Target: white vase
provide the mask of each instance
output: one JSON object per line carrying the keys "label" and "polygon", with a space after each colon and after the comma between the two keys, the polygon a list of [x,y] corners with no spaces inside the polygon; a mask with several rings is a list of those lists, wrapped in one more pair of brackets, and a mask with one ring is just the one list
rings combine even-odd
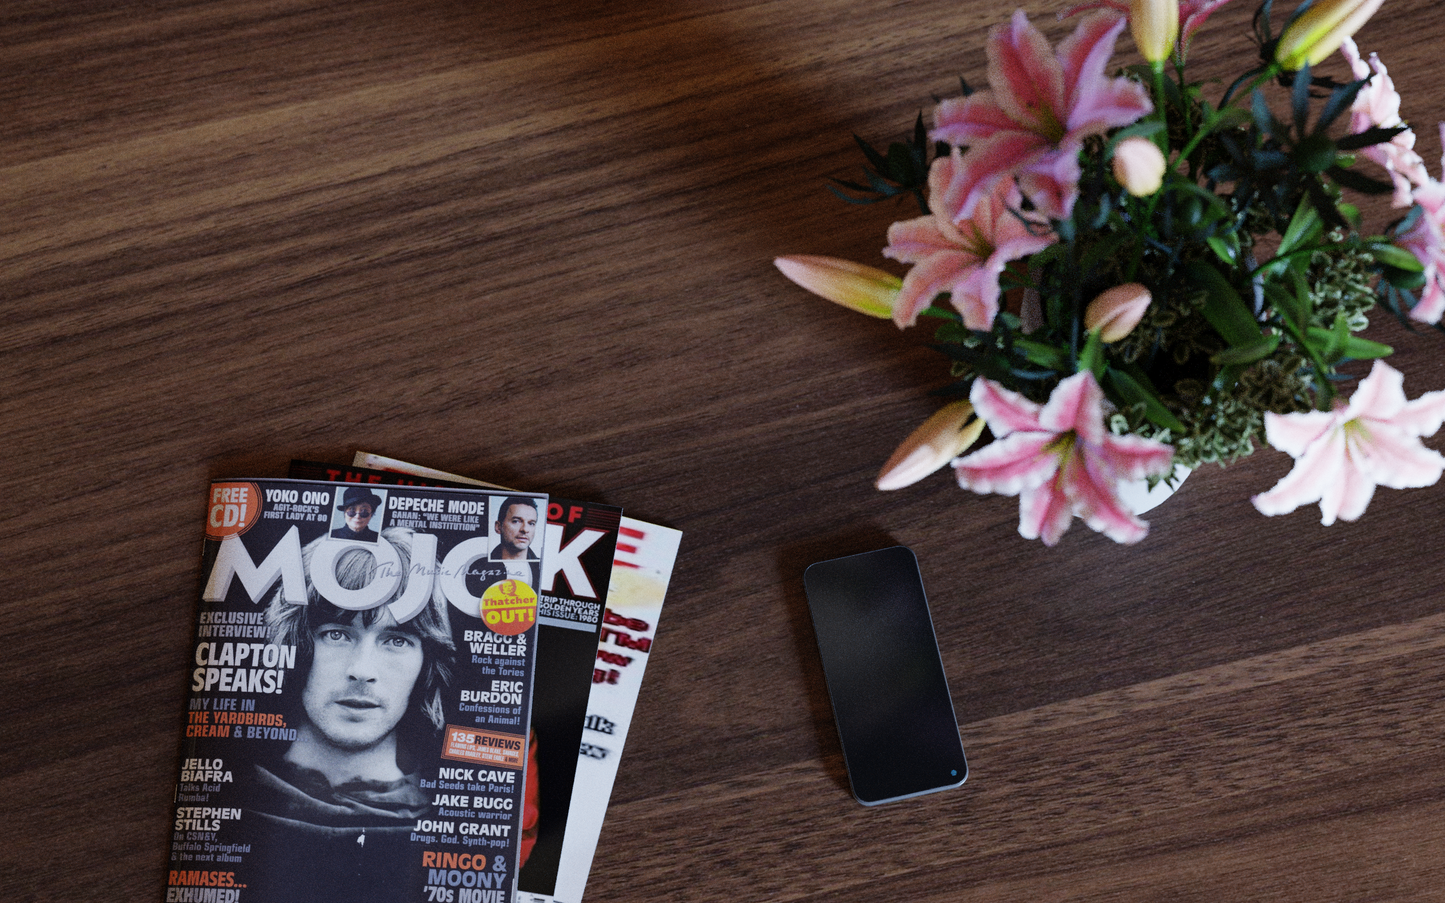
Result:
{"label": "white vase", "polygon": [[1157,506],[1170,497],[1178,488],[1191,471],[1188,467],[1178,466],[1174,470],[1171,480],[1160,479],[1151,490],[1146,479],[1133,480],[1119,484],[1119,496],[1126,506],[1136,515],[1141,515]]}

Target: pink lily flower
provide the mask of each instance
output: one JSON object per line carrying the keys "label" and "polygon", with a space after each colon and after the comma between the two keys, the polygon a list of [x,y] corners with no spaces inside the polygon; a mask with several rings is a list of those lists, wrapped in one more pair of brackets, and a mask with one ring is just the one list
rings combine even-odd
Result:
{"label": "pink lily flower", "polygon": [[1164,443],[1135,436],[1114,436],[1104,423],[1104,396],[1091,372],[1085,371],[1061,381],[1043,407],[987,379],[976,379],[969,398],[996,438],[991,444],[953,463],[960,485],[976,492],[1020,495],[1020,534],[1028,539],[1041,538],[1046,545],[1055,545],[1077,515],[1092,528],[1121,543],[1136,543],[1147,535],[1148,525],[1129,510],[1118,494],[1120,482],[1169,473],[1172,466],[1172,449]]}
{"label": "pink lily flower", "polygon": [[[1351,108],[1351,132],[1360,133],[1373,127],[1394,128],[1405,124],[1399,114],[1401,99],[1386,68],[1373,52],[1367,62],[1362,58],[1354,41],[1346,38],[1340,48],[1356,79],[1371,78],[1371,82],[1359,91]],[[1416,137],[1411,129],[1395,135],[1390,141],[1360,149],[1363,155],[1386,169],[1395,185],[1394,207],[1410,207],[1414,202],[1411,196],[1414,185],[1427,183],[1429,177],[1422,159],[1414,150]]]}
{"label": "pink lily flower", "polygon": [[[1193,35],[1215,11],[1225,4],[1229,0],[1180,0],[1179,5],[1180,32],[1178,42],[1179,48],[1186,49]],[[1131,11],[1131,3],[1127,0],[1097,0],[1072,7],[1060,14],[1060,18],[1069,18],[1079,13],[1101,9],[1112,9],[1127,16]]]}
{"label": "pink lily flower", "polygon": [[1348,404],[1339,403],[1333,411],[1285,414],[1266,413],[1266,434],[1269,444],[1297,459],[1293,469],[1270,490],[1251,499],[1258,510],[1267,515],[1286,514],[1303,505],[1319,502],[1324,526],[1332,524],[1338,518],[1353,522],[1364,512],[1378,484],[1393,488],[1415,488],[1436,484],[1445,468],[1445,457],[1423,446],[1419,437],[1433,435],[1445,421],[1445,391],[1429,392],[1410,402],[1404,397],[1402,373],[1377,359],[1369,376],[1362,380]]}
{"label": "pink lily flower", "polygon": [[1103,73],[1125,21],[1110,13],[1091,14],[1052,52],[1047,41],[1019,9],[1008,24],[992,28],[987,45],[989,89],[939,103],[932,138],[968,148],[963,158],[959,189],[963,200],[956,215],[966,218],[997,182],[1016,176],[1024,193],[1044,215],[1054,219],[1068,219],[1077,196],[1080,171],[1078,156],[1084,138],[1133,123],[1154,109],[1143,87],[1127,78],[1108,78]]}
{"label": "pink lily flower", "polygon": [[[1410,312],[1411,318],[1426,323],[1437,323],[1445,313],[1445,184],[1427,177],[1413,190],[1412,199],[1420,208],[1420,214],[1409,229],[1397,236],[1396,244],[1412,253],[1423,265],[1425,282],[1419,302]],[[1442,141],[1445,141],[1445,122],[1440,127]],[[1445,156],[1442,156],[1442,174],[1445,174]]]}
{"label": "pink lily flower", "polygon": [[957,215],[962,199],[962,186],[958,150],[950,156],[935,159],[928,178],[931,215],[892,224],[884,257],[915,265],[905,277],[891,316],[900,327],[911,326],[938,294],[947,292],[970,330],[990,329],[999,307],[999,278],[1009,261],[1037,252],[1053,243],[1055,237],[1044,227],[1025,221],[1017,211],[1022,197],[1011,181],[999,181],[967,217]]}

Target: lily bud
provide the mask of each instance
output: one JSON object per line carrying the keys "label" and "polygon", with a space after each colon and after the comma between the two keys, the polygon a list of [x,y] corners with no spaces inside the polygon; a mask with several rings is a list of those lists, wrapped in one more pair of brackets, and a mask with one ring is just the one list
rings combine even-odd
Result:
{"label": "lily bud", "polygon": [[1297,71],[1307,65],[1316,66],[1338,49],[1346,38],[1350,38],[1369,20],[1382,4],[1384,0],[1317,0],[1314,4],[1285,28],[1279,39],[1274,56],[1276,62],[1287,71]]}
{"label": "lily bud", "polygon": [[979,438],[985,425],[983,420],[974,416],[974,406],[967,400],[960,400],[948,404],[926,420],[899,446],[884,465],[875,484],[879,490],[894,490],[913,484],[946,465],[965,451]]}
{"label": "lily bud", "polygon": [[1117,341],[1127,336],[1139,323],[1152,300],[1150,292],[1143,284],[1129,283],[1112,288],[1100,294],[1087,307],[1085,313],[1085,326],[1091,332],[1097,331],[1102,341],[1107,343]]}
{"label": "lily bud", "polygon": [[902,280],[883,270],[837,258],[809,255],[797,255],[777,258],[773,262],[785,276],[802,287],[826,299],[858,312],[878,318],[890,318],[901,288]]}
{"label": "lily bud", "polygon": [[1114,176],[1128,193],[1136,197],[1146,197],[1158,191],[1161,186],[1167,163],[1159,147],[1151,140],[1141,137],[1131,137],[1119,142],[1114,151],[1112,166]]}
{"label": "lily bud", "polygon": [[1166,61],[1173,52],[1179,36],[1179,0],[1130,0],[1129,24],[1137,47],[1146,60],[1152,64]]}

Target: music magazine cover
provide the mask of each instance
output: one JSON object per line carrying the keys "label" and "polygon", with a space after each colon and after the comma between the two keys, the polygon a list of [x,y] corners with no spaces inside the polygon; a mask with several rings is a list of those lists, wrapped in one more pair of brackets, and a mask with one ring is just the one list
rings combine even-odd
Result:
{"label": "music magazine cover", "polygon": [[[522,903],[547,903],[559,898],[559,882],[565,882],[570,871],[563,852],[580,842],[573,830],[575,777],[591,763],[579,759],[594,683],[599,673],[598,657],[604,631],[604,603],[609,601],[623,508],[594,502],[552,497],[547,507],[545,528],[540,545],[544,552],[539,584],[537,654],[530,738],[532,744],[528,783],[536,788],[536,842],[526,851],[518,878],[518,900]],[[290,477],[376,485],[462,485],[462,478],[451,475],[428,476],[352,465],[346,466],[294,459],[290,466]]]}
{"label": "music magazine cover", "polygon": [[[678,555],[682,534],[677,530],[625,516],[621,520],[616,549],[586,711],[585,729],[572,789],[561,855],[550,892],[535,883],[530,868],[522,873],[518,903],[580,903],[596,854],[602,829],[671,576]],[[370,480],[401,478],[500,488],[489,483],[365,451],[357,451],[352,464]],[[545,644],[538,673],[547,667]]]}
{"label": "music magazine cover", "polygon": [[216,481],[206,495],[199,617],[187,667],[189,689],[165,900],[217,903],[513,903],[519,861],[535,842],[536,789],[527,779],[530,723],[547,495],[474,489],[259,479]]}

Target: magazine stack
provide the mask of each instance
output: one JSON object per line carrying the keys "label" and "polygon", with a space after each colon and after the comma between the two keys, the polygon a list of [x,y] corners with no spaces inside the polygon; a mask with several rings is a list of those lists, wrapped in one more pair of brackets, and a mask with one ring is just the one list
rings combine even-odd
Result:
{"label": "magazine stack", "polygon": [[218,480],[207,491],[199,615],[188,670],[190,686],[165,900],[221,903],[580,903],[681,534],[622,516],[621,508],[504,489],[361,452],[352,467],[293,462],[290,479]]}

